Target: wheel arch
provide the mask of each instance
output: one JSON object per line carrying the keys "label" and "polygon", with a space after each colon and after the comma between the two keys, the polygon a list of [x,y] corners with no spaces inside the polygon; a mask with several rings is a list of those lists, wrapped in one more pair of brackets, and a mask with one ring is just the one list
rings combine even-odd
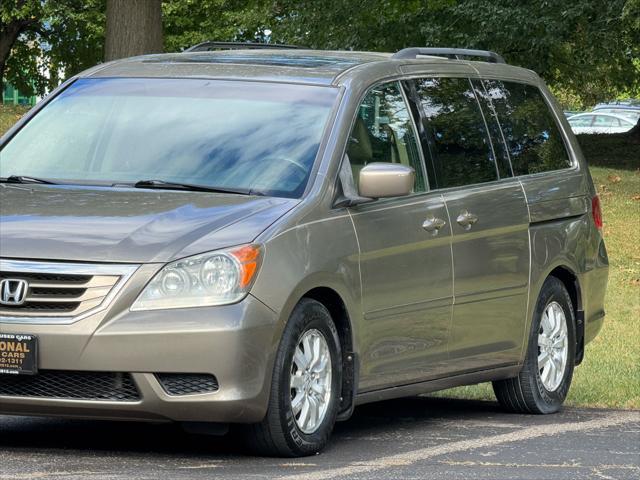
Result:
{"label": "wheel arch", "polygon": [[344,276],[326,272],[313,272],[297,283],[285,300],[277,305],[272,305],[259,296],[256,297],[267,304],[273,311],[277,313],[278,319],[273,332],[273,344],[276,350],[282,339],[282,335],[296,306],[305,298],[317,301],[327,308],[335,324],[341,344],[343,373],[341,399],[341,405],[337,420],[341,421],[349,418],[355,405],[355,397],[357,392],[359,367],[358,326],[361,320],[359,316],[360,308],[359,283],[346,281]]}
{"label": "wheel arch", "polygon": [[301,298],[309,298],[319,302],[327,308],[336,327],[341,344],[343,372],[342,380],[341,404],[338,416],[338,421],[345,420],[351,416],[355,405],[355,398],[357,386],[357,362],[354,347],[353,325],[346,304],[338,292],[330,287],[320,286],[311,289],[303,294]]}
{"label": "wheel arch", "polygon": [[573,306],[576,313],[583,309],[582,291],[578,277],[571,268],[565,265],[561,265],[554,268],[547,276],[552,276],[563,282],[570,296]]}
{"label": "wheel arch", "polygon": [[345,303],[339,293],[335,290],[329,287],[316,287],[303,294],[301,298],[309,298],[317,301],[322,304],[328,309],[338,331],[339,337],[341,342],[341,346],[345,349],[351,351],[353,350],[353,329],[348,311]]}

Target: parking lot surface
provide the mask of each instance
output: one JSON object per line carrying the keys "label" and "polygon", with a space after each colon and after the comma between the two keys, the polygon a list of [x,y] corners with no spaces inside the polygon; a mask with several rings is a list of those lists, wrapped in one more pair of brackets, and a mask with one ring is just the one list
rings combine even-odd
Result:
{"label": "parking lot surface", "polygon": [[497,403],[416,397],[361,406],[350,421],[338,424],[329,447],[320,455],[299,459],[258,458],[250,456],[233,437],[212,437],[185,433],[175,425],[162,425],[0,416],[0,479],[292,479],[310,480],[343,479],[515,479],[640,479],[640,412],[565,408],[562,413],[549,416],[528,416],[502,413]]}

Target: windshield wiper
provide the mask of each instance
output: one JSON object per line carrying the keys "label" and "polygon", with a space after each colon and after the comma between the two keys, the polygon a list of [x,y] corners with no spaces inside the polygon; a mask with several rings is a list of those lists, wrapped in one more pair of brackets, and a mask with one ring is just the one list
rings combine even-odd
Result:
{"label": "windshield wiper", "polygon": [[49,184],[54,185],[57,183],[52,181],[34,177],[26,176],[12,175],[5,178],[0,178],[0,182],[5,183],[28,184]]}
{"label": "windshield wiper", "polygon": [[132,187],[137,188],[161,189],[176,190],[180,190],[204,192],[250,195],[261,195],[260,192],[256,192],[249,189],[230,189],[219,187],[212,187],[194,184],[173,182],[169,182],[161,180],[142,180],[135,183]]}

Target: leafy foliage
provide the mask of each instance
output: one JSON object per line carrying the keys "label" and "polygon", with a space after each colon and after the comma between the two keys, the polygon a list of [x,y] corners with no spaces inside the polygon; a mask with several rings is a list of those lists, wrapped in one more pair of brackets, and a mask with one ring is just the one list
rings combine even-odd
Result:
{"label": "leafy foliage", "polygon": [[[545,0],[538,2],[524,2],[516,0],[309,0],[163,0],[163,13],[166,51],[178,51],[205,40],[265,41],[303,45],[313,48],[394,51],[409,46],[443,46],[488,49],[500,52],[510,63],[535,70],[574,108],[621,96],[640,96],[640,0]],[[66,77],[102,60],[104,48],[105,0],[1,0],[0,5],[0,39],[2,35],[2,25],[15,18],[31,19],[31,25],[24,30],[13,49],[6,74],[7,79],[26,91],[32,80],[38,93],[59,82],[59,77]],[[52,72],[51,79],[42,74],[45,68]]]}
{"label": "leafy foliage", "polygon": [[624,93],[638,95],[640,91],[640,0],[581,1],[549,0],[538,2],[524,2],[516,0],[439,0],[435,1],[367,0],[327,0],[321,3],[310,0],[283,0],[276,3],[273,13],[273,39],[307,45],[316,48],[357,49],[383,51],[394,51],[409,46],[455,47],[495,50],[503,54],[508,62],[535,70],[556,88],[577,93],[582,103],[588,104]]}
{"label": "leafy foliage", "polygon": [[180,51],[191,46],[208,40],[229,41],[266,41],[269,22],[272,12],[268,1],[250,2],[239,0],[164,0],[163,5],[163,19],[165,32],[165,51]]}
{"label": "leafy foliage", "polygon": [[104,0],[3,0],[0,4],[0,35],[5,35],[2,27],[16,21],[30,22],[23,28],[6,63],[5,78],[23,92],[40,94],[59,84],[61,80],[74,74],[99,62],[103,56],[104,28]]}

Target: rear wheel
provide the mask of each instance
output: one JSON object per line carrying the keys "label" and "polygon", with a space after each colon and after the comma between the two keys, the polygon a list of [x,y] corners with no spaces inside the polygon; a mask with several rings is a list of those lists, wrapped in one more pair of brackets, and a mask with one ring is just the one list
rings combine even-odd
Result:
{"label": "rear wheel", "polygon": [[510,379],[493,382],[494,391],[498,400],[504,408],[512,412],[545,414],[558,412],[566,397],[572,380],[575,358],[575,317],[572,303],[568,293],[562,282],[554,277],[548,277],[543,286],[536,305],[526,359],[523,368],[518,376]]}
{"label": "rear wheel", "polygon": [[336,328],[326,307],[315,300],[303,299],[295,308],[286,327],[278,350],[272,382],[269,406],[265,419],[261,423],[251,426],[247,434],[247,441],[254,451],[263,455],[291,457],[311,455],[321,450],[326,444],[332,431],[338,411],[342,371],[340,343]]}

